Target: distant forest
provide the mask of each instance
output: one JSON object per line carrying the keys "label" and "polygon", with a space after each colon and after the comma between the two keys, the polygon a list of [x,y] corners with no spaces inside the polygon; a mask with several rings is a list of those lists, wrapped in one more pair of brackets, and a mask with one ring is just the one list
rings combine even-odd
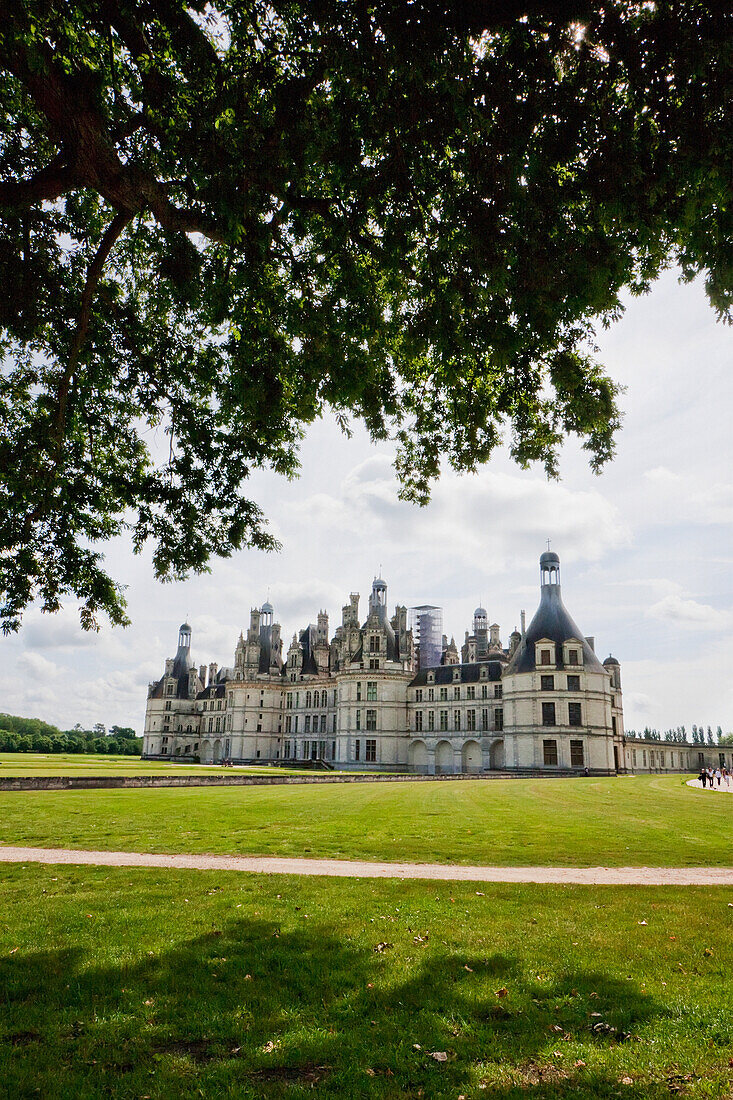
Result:
{"label": "distant forest", "polygon": [[642,739],[675,743],[691,743],[695,745],[706,745],[729,744],[733,743],[733,734],[729,733],[724,734],[719,724],[714,732],[709,724],[706,731],[704,726],[693,724],[690,738],[684,725],[661,732],[656,729],[651,729],[647,727],[641,732],[625,729],[625,737],[632,739]]}
{"label": "distant forest", "polygon": [[142,739],[137,737],[133,728],[113,726],[108,731],[104,725],[98,724],[91,729],[84,729],[79,723],[72,729],[63,731],[52,725],[35,718],[26,718],[0,713],[0,752],[80,753],[115,754],[135,756],[142,753]]}

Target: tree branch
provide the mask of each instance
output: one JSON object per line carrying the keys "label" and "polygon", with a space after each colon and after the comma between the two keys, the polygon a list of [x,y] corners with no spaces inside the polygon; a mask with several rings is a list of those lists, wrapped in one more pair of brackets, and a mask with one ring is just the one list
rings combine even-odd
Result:
{"label": "tree branch", "polygon": [[94,294],[105,264],[114,245],[134,215],[131,211],[125,211],[116,214],[103,236],[88,269],[84,288],[82,294],[80,311],[70,349],[67,364],[58,386],[57,395],[56,440],[57,454],[62,442],[65,428],[69,389],[79,355],[88,331]]}
{"label": "tree branch", "polygon": [[54,200],[71,188],[76,181],[75,174],[68,164],[65,151],[61,150],[50,163],[28,179],[0,182],[0,206],[26,208],[40,201],[47,200]]}

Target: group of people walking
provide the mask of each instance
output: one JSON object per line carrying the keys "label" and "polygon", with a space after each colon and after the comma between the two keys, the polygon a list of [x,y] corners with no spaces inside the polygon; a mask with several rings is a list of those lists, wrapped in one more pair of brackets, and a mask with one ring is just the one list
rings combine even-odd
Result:
{"label": "group of people walking", "polygon": [[698,777],[702,784],[703,788],[707,785],[711,791],[717,782],[717,787],[721,787],[721,781],[725,782],[727,788],[729,789],[731,776],[729,771],[724,766],[714,769],[711,767],[705,768],[703,767]]}

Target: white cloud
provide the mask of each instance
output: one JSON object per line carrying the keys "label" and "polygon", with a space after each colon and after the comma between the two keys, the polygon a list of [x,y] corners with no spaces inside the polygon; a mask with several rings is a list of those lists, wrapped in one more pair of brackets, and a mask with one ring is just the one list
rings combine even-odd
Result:
{"label": "white cloud", "polygon": [[708,605],[700,603],[693,599],[685,597],[679,593],[670,593],[651,606],[646,613],[648,617],[677,624],[696,629],[713,630],[724,630],[730,625],[731,619],[727,612],[719,611]]}

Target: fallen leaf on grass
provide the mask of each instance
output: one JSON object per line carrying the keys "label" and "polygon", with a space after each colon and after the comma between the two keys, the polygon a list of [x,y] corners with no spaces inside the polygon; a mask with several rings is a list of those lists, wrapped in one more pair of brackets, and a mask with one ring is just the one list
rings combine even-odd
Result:
{"label": "fallen leaf on grass", "polygon": [[711,957],[713,954],[713,950],[709,948],[705,948],[703,952],[704,957]]}
{"label": "fallen leaf on grass", "polygon": [[448,1056],[446,1052],[442,1051],[433,1051],[435,1052],[430,1052],[430,1056],[436,1061],[441,1063],[448,1061]]}
{"label": "fallen leaf on grass", "polygon": [[275,1050],[276,1044],[273,1040],[269,1040],[262,1048],[263,1053],[271,1053]]}
{"label": "fallen leaf on grass", "polygon": [[634,1081],[632,1077],[625,1076],[620,1079],[620,1083],[624,1085],[633,1085]]}
{"label": "fallen leaf on grass", "polygon": [[472,968],[470,968],[467,964],[465,965],[464,966],[464,970],[468,971],[468,972],[472,973],[474,972]]}
{"label": "fallen leaf on grass", "polygon": [[579,1059],[575,1061],[574,1066],[577,1068],[585,1067],[587,1065],[586,1064],[583,1060]]}
{"label": "fallen leaf on grass", "polygon": [[393,944],[389,942],[381,942],[374,946],[373,950],[378,953],[382,953],[386,950],[393,948]]}
{"label": "fallen leaf on grass", "polygon": [[496,997],[503,998],[507,996],[509,992],[506,987],[502,987],[494,992]]}
{"label": "fallen leaf on grass", "polygon": [[640,921],[638,921],[637,924],[641,926],[646,926],[647,924],[648,923],[644,920]]}

